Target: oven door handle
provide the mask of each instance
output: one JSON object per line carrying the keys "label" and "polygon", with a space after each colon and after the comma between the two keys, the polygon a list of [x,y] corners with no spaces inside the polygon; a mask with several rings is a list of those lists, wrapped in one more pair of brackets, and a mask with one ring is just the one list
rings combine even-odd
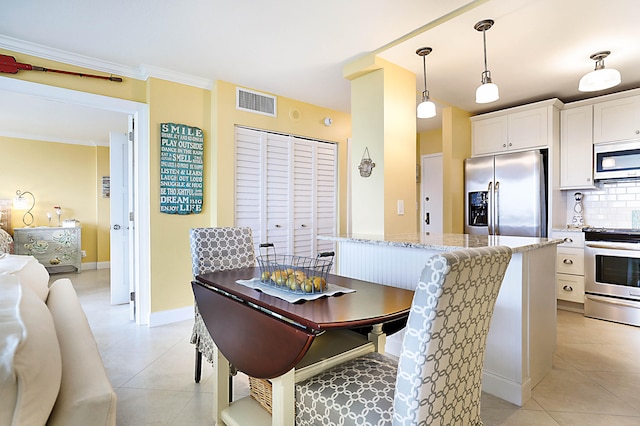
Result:
{"label": "oven door handle", "polygon": [[591,248],[604,249],[611,250],[632,251],[638,251],[638,249],[624,247],[599,244],[586,243],[584,247]]}
{"label": "oven door handle", "polygon": [[605,297],[596,296],[587,294],[585,297],[586,298],[594,301],[631,308],[640,309],[640,304],[631,302],[626,303],[622,301],[609,298]]}

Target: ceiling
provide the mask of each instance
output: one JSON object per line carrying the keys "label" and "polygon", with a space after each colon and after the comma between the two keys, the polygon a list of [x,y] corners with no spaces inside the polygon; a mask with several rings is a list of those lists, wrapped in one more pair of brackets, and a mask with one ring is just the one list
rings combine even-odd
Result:
{"label": "ceiling", "polygon": [[[207,0],[114,0],[100,6],[81,0],[26,0],[1,6],[3,21],[0,31],[0,47],[18,52],[47,50],[49,60],[76,56],[86,63],[95,62],[97,70],[108,72],[147,69],[162,70],[209,81],[222,80],[344,112],[350,112],[350,82],[343,77],[344,66],[370,52],[416,73],[416,102],[423,91],[422,59],[414,52],[421,46],[434,48],[427,58],[428,89],[439,110],[437,118],[417,120],[419,131],[440,127],[440,112],[442,106],[454,106],[475,114],[554,97],[568,102],[640,86],[640,24],[640,3],[636,0],[429,0],[326,0],[313,2],[294,0],[255,0],[233,1]],[[126,119],[121,114],[4,93],[0,97],[0,134],[78,143],[107,144],[109,131],[126,131]],[[604,65],[622,72],[622,84],[606,91],[586,94],[577,91],[578,79],[595,66],[589,55],[601,50],[612,51]],[[488,66],[500,91],[500,99],[492,104],[476,105],[474,98],[483,68],[482,34],[474,29],[475,22],[489,18],[496,24],[486,32]]]}

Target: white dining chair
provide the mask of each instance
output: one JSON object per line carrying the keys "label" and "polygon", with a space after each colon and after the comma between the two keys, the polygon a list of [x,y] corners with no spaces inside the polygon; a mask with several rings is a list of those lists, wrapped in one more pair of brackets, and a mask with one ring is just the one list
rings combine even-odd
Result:
{"label": "white dining chair", "polygon": [[402,345],[399,363],[385,355],[375,352],[344,363],[296,385],[296,426],[321,425],[481,425],[480,413],[481,383],[486,340],[494,307],[511,255],[511,248],[499,246],[446,252],[431,257],[423,270],[415,292]]}
{"label": "white dining chair", "polygon": [[[194,277],[204,273],[228,270],[255,266],[255,255],[251,227],[212,227],[210,228],[194,228],[190,230],[190,243],[192,259],[192,271]],[[195,318],[191,339],[191,343],[195,345],[196,355],[194,378],[197,384],[201,380],[202,360],[203,354],[209,362],[213,364],[213,350],[214,344],[209,332],[206,327],[199,311],[197,304],[194,304]]]}

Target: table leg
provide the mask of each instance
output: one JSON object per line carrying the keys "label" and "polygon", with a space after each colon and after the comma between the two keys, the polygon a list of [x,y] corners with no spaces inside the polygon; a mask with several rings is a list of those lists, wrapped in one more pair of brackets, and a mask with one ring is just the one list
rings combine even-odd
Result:
{"label": "table leg", "polygon": [[272,385],[272,426],[295,426],[295,369],[291,369],[286,373],[276,378],[271,379]]}
{"label": "table leg", "polygon": [[224,425],[221,416],[222,411],[228,407],[230,399],[229,396],[229,379],[230,375],[229,362],[214,344],[214,357],[213,380],[213,417],[216,421],[216,425]]}
{"label": "table leg", "polygon": [[368,335],[368,340],[374,343],[375,348],[376,352],[385,354],[386,336],[382,329],[382,324],[374,324],[372,331]]}

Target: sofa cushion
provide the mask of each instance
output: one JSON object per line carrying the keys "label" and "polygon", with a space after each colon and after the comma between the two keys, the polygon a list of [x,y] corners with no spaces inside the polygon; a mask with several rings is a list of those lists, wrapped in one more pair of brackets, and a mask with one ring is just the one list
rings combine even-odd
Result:
{"label": "sofa cushion", "polygon": [[81,426],[88,425],[116,425],[116,395],[109,381],[85,314],[69,279],[58,279],[50,288],[47,303],[54,321],[62,358],[62,368],[64,372],[59,395],[47,425]]}
{"label": "sofa cushion", "polygon": [[9,274],[18,276],[22,285],[29,286],[38,297],[44,302],[46,302],[48,291],[48,287],[49,275],[45,267],[36,260],[33,256],[13,255],[5,255],[0,260],[0,275]]}
{"label": "sofa cushion", "polygon": [[0,275],[0,302],[2,306],[0,318],[0,339],[3,343],[0,379],[0,425],[42,425],[46,423],[58,395],[61,381],[61,362],[59,345],[52,318],[46,306],[29,286],[21,286],[18,277],[10,275]]}

